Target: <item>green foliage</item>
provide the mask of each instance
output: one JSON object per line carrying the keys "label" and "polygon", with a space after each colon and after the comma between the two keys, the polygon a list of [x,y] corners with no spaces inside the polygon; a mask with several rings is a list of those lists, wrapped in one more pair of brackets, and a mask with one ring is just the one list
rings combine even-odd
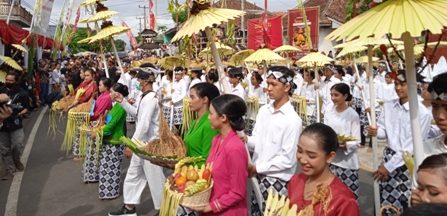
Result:
{"label": "green foliage", "polygon": [[168,4],[168,10],[174,22],[178,23],[182,23],[186,21],[188,17],[188,8],[186,3],[182,4],[179,4],[174,1],[175,0],[170,0]]}
{"label": "green foliage", "polygon": [[225,44],[230,45],[228,46],[234,47],[236,42],[235,39],[235,21],[230,21],[227,23],[226,34],[225,32],[226,38],[224,40]]}
{"label": "green foliage", "polygon": [[117,50],[118,51],[125,51],[126,43],[126,42],[120,39],[115,39],[117,40],[114,40]]}
{"label": "green foliage", "polygon": [[[99,42],[95,42],[91,44],[87,43],[78,43],[79,41],[84,39],[88,37],[88,32],[86,28],[78,28],[72,39],[71,43],[68,45],[71,52],[71,53],[75,54],[81,52],[88,51],[100,53],[100,44]],[[119,39],[115,40],[115,42],[118,51],[124,51],[125,49],[126,44],[123,40]],[[104,52],[112,52],[113,50],[110,41],[106,41],[104,40],[101,42],[104,47]],[[93,32],[92,35],[94,34]]]}

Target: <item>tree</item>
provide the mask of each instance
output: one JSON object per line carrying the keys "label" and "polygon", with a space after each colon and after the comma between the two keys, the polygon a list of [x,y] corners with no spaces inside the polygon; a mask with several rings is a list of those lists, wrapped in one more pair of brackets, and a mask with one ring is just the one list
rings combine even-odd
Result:
{"label": "tree", "polygon": [[163,33],[167,31],[167,26],[165,25],[159,25],[158,27],[157,25],[157,30]]}
{"label": "tree", "polygon": [[126,43],[125,41],[124,43],[124,41],[120,39],[116,39],[115,41],[114,39],[115,46],[116,44],[117,51],[125,51]]}

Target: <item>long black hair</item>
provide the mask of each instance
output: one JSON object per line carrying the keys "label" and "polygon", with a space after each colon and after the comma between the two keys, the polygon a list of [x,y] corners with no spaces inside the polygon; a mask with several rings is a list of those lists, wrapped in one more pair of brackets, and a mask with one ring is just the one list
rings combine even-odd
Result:
{"label": "long black hair", "polygon": [[212,100],[211,103],[214,108],[219,115],[226,115],[229,121],[230,125],[232,129],[238,131],[243,130],[245,125],[243,117],[246,113],[247,109],[246,105],[243,99],[238,96],[229,94],[226,94],[219,96]]}
{"label": "long black hair", "polygon": [[112,86],[113,91],[120,93],[125,97],[127,97],[129,94],[128,88],[127,86],[120,83],[117,83]]}

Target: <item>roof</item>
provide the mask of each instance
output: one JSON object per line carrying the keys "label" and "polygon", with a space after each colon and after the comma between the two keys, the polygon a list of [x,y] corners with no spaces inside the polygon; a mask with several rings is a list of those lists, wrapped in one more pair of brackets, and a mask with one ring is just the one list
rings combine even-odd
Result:
{"label": "roof", "polygon": [[346,14],[346,10],[347,0],[309,0],[304,4],[306,8],[307,7],[311,7],[318,6],[320,7],[320,25],[331,25],[332,23],[331,19],[332,19],[338,22],[343,23],[345,22]]}
{"label": "roof", "polygon": [[[253,3],[249,2],[250,1],[245,0],[244,9],[247,13],[248,14],[250,14],[256,11],[264,11],[264,8],[262,8]],[[236,0],[226,1],[224,0],[224,1],[226,4],[225,8],[240,10],[241,10],[241,4],[242,0]],[[222,0],[221,0],[213,4],[214,7],[221,7],[222,1]]]}

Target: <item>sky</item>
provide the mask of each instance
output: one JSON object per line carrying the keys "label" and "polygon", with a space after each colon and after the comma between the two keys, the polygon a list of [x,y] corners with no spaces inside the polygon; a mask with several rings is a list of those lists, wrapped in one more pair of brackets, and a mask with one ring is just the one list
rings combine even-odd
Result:
{"label": "sky", "polygon": [[[128,24],[134,34],[137,35],[139,28],[139,21],[136,17],[143,17],[144,11],[141,7],[145,5],[148,6],[148,0],[109,0],[104,3],[110,10],[120,12],[113,19],[115,25],[120,24],[122,19]],[[169,28],[173,27],[174,24],[168,11],[167,10],[168,0],[153,0],[154,3],[157,2],[157,25],[165,25]],[[297,4],[297,0],[268,0],[268,11],[285,11],[291,8]],[[50,25],[56,25],[64,2],[64,0],[54,0],[53,8],[50,20]],[[31,11],[34,6],[35,0],[21,0],[24,7]],[[264,9],[264,0],[246,0],[246,2],[254,3]],[[84,12],[81,12],[81,19],[88,17]],[[75,5],[79,5],[83,0],[75,0]],[[124,36],[119,37],[125,40],[128,45],[128,39]],[[177,0],[181,3],[185,0]],[[75,8],[73,13],[77,12]]]}

